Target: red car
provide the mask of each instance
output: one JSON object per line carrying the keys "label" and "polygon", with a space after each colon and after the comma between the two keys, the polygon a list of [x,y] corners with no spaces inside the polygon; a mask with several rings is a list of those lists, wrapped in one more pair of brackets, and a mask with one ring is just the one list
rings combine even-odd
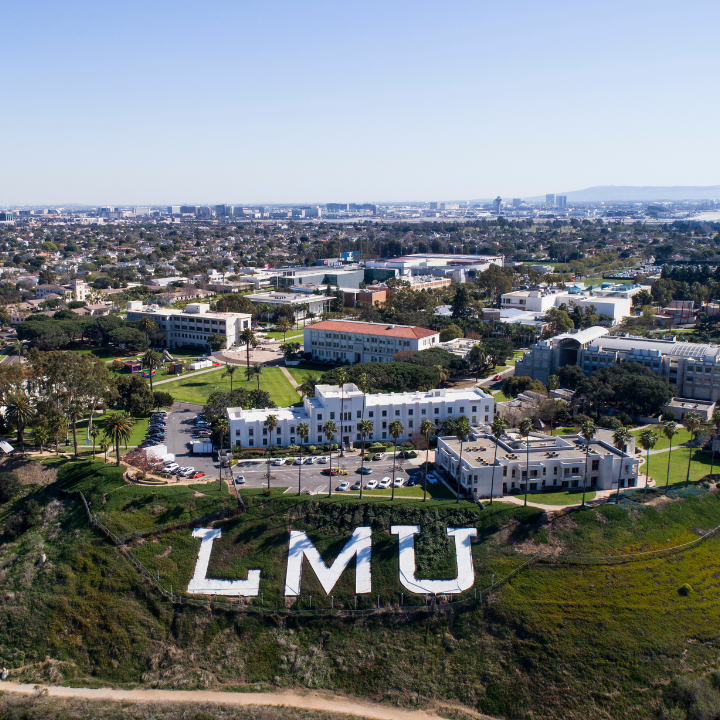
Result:
{"label": "red car", "polygon": [[194,479],[203,477],[207,474],[203,472],[194,472],[190,477]]}
{"label": "red car", "polygon": [[322,470],[322,474],[333,476],[334,476],[338,475],[338,471],[339,470],[335,469],[326,468]]}
{"label": "red car", "polygon": [[499,374],[495,376],[494,375],[493,380],[497,381],[502,379],[502,375]]}

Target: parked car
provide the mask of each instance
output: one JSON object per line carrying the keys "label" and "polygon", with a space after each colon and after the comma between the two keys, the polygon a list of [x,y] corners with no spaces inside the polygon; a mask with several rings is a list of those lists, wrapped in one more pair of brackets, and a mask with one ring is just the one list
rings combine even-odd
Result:
{"label": "parked car", "polygon": [[407,487],[412,487],[416,485],[418,483],[417,482],[416,478],[412,477],[414,478],[409,478],[405,485]]}
{"label": "parked car", "polygon": [[317,459],[318,464],[327,464],[328,460],[328,458],[324,456],[323,456]]}
{"label": "parked car", "polygon": [[311,464],[311,465],[316,463],[316,458],[312,456],[306,459],[306,464]]}
{"label": "parked car", "polygon": [[194,479],[200,478],[205,476],[206,474],[203,472],[196,472],[191,475],[191,477]]}
{"label": "parked car", "polygon": [[362,486],[362,482],[363,481],[359,480],[352,485],[351,490],[356,491],[360,490]]}
{"label": "parked car", "polygon": [[438,480],[436,476],[431,473],[428,473],[427,478],[428,485],[429,484],[434,484],[438,482]]}
{"label": "parked car", "polygon": [[393,484],[396,488],[402,487],[405,483],[405,479],[400,477],[401,478],[396,478]]}
{"label": "parked car", "polygon": [[498,381],[498,380],[502,380],[502,375],[500,374],[498,374],[493,377],[493,380]]}
{"label": "parked car", "polygon": [[335,476],[339,474],[338,470],[334,468],[326,468],[321,471],[323,475]]}
{"label": "parked car", "polygon": [[373,473],[372,468],[366,466],[362,466],[355,471],[363,475],[368,475]]}
{"label": "parked car", "polygon": [[368,482],[365,486],[365,490],[370,490],[375,489],[378,485],[378,481],[373,479],[373,480],[368,481]]}
{"label": "parked car", "polygon": [[186,468],[180,473],[183,477],[188,477],[194,473],[195,472],[195,468],[191,466]]}
{"label": "parked car", "polygon": [[164,465],[163,471],[165,472],[172,473],[172,472],[180,467],[178,464],[173,462],[165,466]]}
{"label": "parked car", "polygon": [[234,481],[236,485],[240,485],[245,484],[245,479],[243,475],[239,475],[234,478]]}
{"label": "parked car", "polygon": [[284,458],[278,458],[274,460],[273,465],[276,466],[282,466],[286,464],[286,459]]}
{"label": "parked car", "polygon": [[378,484],[378,488],[381,489],[386,489],[391,487],[392,481],[390,477],[384,477]]}
{"label": "parked car", "polygon": [[349,482],[345,481],[343,481],[337,486],[336,491],[346,491],[348,490],[350,486]]}
{"label": "parked car", "polygon": [[375,461],[379,461],[383,459],[383,453],[375,453],[375,454],[372,459]]}
{"label": "parked car", "polygon": [[296,458],[293,464],[298,466],[303,464],[306,462],[303,458],[297,457],[299,458]]}

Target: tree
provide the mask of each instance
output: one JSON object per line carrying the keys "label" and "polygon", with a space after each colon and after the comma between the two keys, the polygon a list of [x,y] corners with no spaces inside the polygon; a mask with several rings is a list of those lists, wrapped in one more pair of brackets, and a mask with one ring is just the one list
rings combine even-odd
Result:
{"label": "tree", "polygon": [[467,357],[467,360],[470,366],[470,370],[474,372],[476,381],[479,379],[479,375],[488,368],[488,357],[486,352],[482,345],[476,344],[471,349]]}
{"label": "tree", "polygon": [[130,413],[140,415],[145,414],[151,411],[154,403],[153,395],[149,386],[139,374],[119,376],[114,382],[119,398],[120,404]]}
{"label": "tree", "polygon": [[533,391],[545,395],[546,391],[545,386],[538,380],[534,380],[528,376],[509,376],[503,382],[502,391],[505,396],[514,398],[527,391]]}
{"label": "tree", "polygon": [[646,450],[646,480],[644,488],[643,497],[644,499],[646,496],[647,489],[649,478],[649,452],[655,445],[657,443],[658,437],[653,430],[649,428],[645,428],[640,432],[639,439],[639,443],[642,448]]}
{"label": "tree", "polygon": [[100,449],[104,454],[104,461],[107,465],[107,452],[110,446],[107,437],[103,436],[99,444]]}
{"label": "tree", "polygon": [[586,377],[582,369],[577,365],[568,365],[558,368],[558,377],[562,385],[570,389],[575,390],[578,386]]}
{"label": "tree", "polygon": [[12,472],[0,472],[0,503],[6,503],[14,498],[20,490],[21,486],[21,483],[18,476]]}
{"label": "tree", "polygon": [[548,391],[550,392],[554,391],[558,389],[560,385],[560,381],[558,375],[550,375],[547,382],[546,386]]}
{"label": "tree", "polygon": [[153,389],[153,376],[156,370],[162,366],[162,356],[157,351],[149,350],[142,356],[142,367],[148,370],[150,386],[151,393]]}
{"label": "tree", "polygon": [[451,324],[440,332],[439,338],[440,342],[447,342],[451,341],[455,339],[464,337],[464,331],[458,326],[454,324]]}
{"label": "tree", "polygon": [[219,457],[220,461],[219,484],[221,490],[222,488],[222,458],[220,457],[222,453],[224,444],[224,436],[229,435],[230,429],[229,424],[226,418],[219,418],[215,423],[214,429],[218,436],[220,441],[220,450]]}
{"label": "tree", "polygon": [[107,415],[104,421],[104,429],[105,433],[112,441],[115,446],[116,456],[116,466],[120,466],[120,442],[128,440],[132,432],[135,422],[134,418],[126,412],[117,412]]}
{"label": "tree", "polygon": [[587,470],[590,445],[597,431],[595,424],[590,420],[586,420],[581,427],[580,434],[583,438],[585,442],[585,469],[583,481],[583,498],[581,507],[585,508],[585,500],[587,480]]}
{"label": "tree", "polygon": [[145,332],[146,340],[146,346],[150,345],[149,335],[151,331],[159,330],[159,327],[155,321],[148,317],[143,317],[139,322],[140,328]]}
{"label": "tree", "polygon": [[297,390],[301,393],[303,397],[314,397],[315,393],[315,387],[318,383],[318,379],[316,375],[312,374],[308,374],[303,380],[303,382],[298,386]]}
{"label": "tree", "polygon": [[715,410],[712,416],[711,421],[714,428],[714,432],[711,441],[711,468],[710,479],[712,482],[714,467],[715,443],[715,439],[716,439],[720,430],[720,410]]}
{"label": "tree", "polygon": [[452,315],[453,319],[462,319],[471,317],[476,314],[472,304],[472,299],[466,285],[459,285],[454,294],[451,304]]}
{"label": "tree", "polygon": [[498,442],[500,438],[507,430],[507,424],[503,417],[497,417],[492,421],[491,430],[492,434],[495,439],[494,462],[491,477],[491,483],[490,504],[493,505],[494,480],[495,468],[497,460]]}
{"label": "tree", "polygon": [[67,408],[67,415],[71,421],[73,436],[74,454],[77,459],[78,456],[77,433],[77,421],[83,414],[83,406],[78,402],[71,402]]}
{"label": "tree", "polygon": [[152,395],[153,397],[153,407],[159,410],[160,408],[165,407],[171,407],[174,402],[174,398],[171,393],[164,391],[154,391]]}
{"label": "tree", "polygon": [[455,426],[455,434],[460,444],[460,449],[458,469],[457,488],[457,498],[456,502],[459,503],[460,492],[462,476],[462,464],[463,444],[469,435],[471,428],[468,419],[463,414],[457,418]]}
{"label": "tree", "polygon": [[504,365],[509,358],[513,357],[514,351],[514,345],[511,341],[500,338],[487,338],[482,341],[483,348],[486,354],[488,362],[492,364],[493,369],[498,365]]}
{"label": "tree", "polygon": [[436,369],[438,376],[438,384],[442,385],[448,378],[448,371],[442,366],[438,365],[435,369]]}
{"label": "tree", "polygon": [[669,420],[662,423],[662,431],[669,442],[669,448],[667,469],[665,493],[666,495],[668,491],[670,466],[672,447],[672,437],[679,432],[677,424],[673,420]]}
{"label": "tree", "polygon": [[616,429],[613,436],[613,444],[621,452],[616,495],[616,505],[619,501],[619,495],[620,483],[623,461],[622,454],[625,453],[627,447],[632,440],[632,436],[627,427],[621,426]]}
{"label": "tree", "polygon": [[558,308],[552,308],[545,313],[545,322],[550,323],[550,337],[567,332],[569,330],[574,328],[574,323],[567,312]]}
{"label": "tree", "polygon": [[148,347],[148,342],[145,335],[139,329],[129,326],[121,326],[109,332],[108,337],[109,342],[118,346],[124,346],[133,351],[138,352],[144,350]]}
{"label": "tree", "polygon": [[285,343],[286,337],[287,332],[292,329],[292,324],[288,318],[284,317],[277,322],[276,326],[278,331],[283,333],[283,343]]}
{"label": "tree", "polygon": [[529,483],[529,436],[533,428],[532,420],[526,417],[522,419],[518,426],[518,430],[521,436],[525,437],[526,451],[525,495],[524,506],[527,506],[527,498]]}
{"label": "tree", "polygon": [[395,488],[396,457],[397,447],[397,440],[405,431],[404,425],[399,420],[395,420],[389,423],[388,430],[389,434],[393,437],[394,443],[393,466],[391,500],[394,500]]}
{"label": "tree", "polygon": [[334,421],[328,419],[323,426],[323,433],[330,444],[329,477],[329,497],[331,497],[332,493],[332,441],[337,431],[337,427]]}
{"label": "tree", "polygon": [[302,347],[301,343],[297,342],[286,342],[280,345],[280,349],[285,359],[286,360],[290,361],[295,359],[299,353],[301,347]]}
{"label": "tree", "polygon": [[501,268],[495,264],[491,264],[488,269],[476,275],[476,286],[483,292],[490,297],[492,305],[499,305],[499,301],[502,294],[510,292],[513,286],[512,275],[512,270]]}
{"label": "tree", "polygon": [[365,440],[367,436],[373,432],[373,423],[367,419],[363,418],[357,425],[357,431],[361,436],[362,443],[361,456],[360,498],[362,500],[363,482],[364,474],[363,472],[365,456]]}
{"label": "tree", "polygon": [[39,444],[40,448],[41,455],[43,451],[43,445],[45,445],[49,438],[49,433],[46,427],[42,425],[37,425],[33,430],[33,434],[35,441]]}
{"label": "tree", "polygon": [[257,382],[257,386],[258,392],[260,389],[260,379],[263,372],[264,367],[262,363],[254,363],[250,368],[246,369],[246,375],[248,375],[248,379],[249,381],[253,375]]}
{"label": "tree", "polygon": [[25,392],[18,392],[10,398],[5,411],[5,418],[17,427],[17,438],[24,455],[24,429],[32,420],[35,414],[35,410],[31,399]]}
{"label": "tree", "polygon": [[226,336],[217,334],[212,334],[208,337],[207,342],[211,349],[211,350],[216,352],[226,348]]}
{"label": "tree", "polygon": [[420,429],[421,434],[425,437],[426,443],[426,458],[424,470],[424,491],[423,502],[427,502],[427,479],[429,459],[429,445],[430,441],[429,438],[434,429],[434,425],[430,420],[426,419],[422,421]]}
{"label": "tree", "polygon": [[302,450],[303,444],[310,434],[310,429],[307,423],[302,422],[297,425],[296,433],[300,441],[300,464],[298,470],[298,495],[301,496],[301,480],[302,458]]}
{"label": "tree", "polygon": [[238,370],[237,366],[230,365],[229,363],[226,363],[226,367],[224,371],[222,377],[226,376],[226,375],[230,377],[230,393],[233,389],[233,375]]}
{"label": "tree", "polygon": [[240,343],[246,345],[246,351],[247,367],[251,366],[250,365],[250,352],[251,346],[257,346],[257,340],[255,335],[251,328],[245,328],[241,333],[239,337]]}
{"label": "tree", "polygon": [[688,463],[685,487],[687,487],[689,483],[689,478],[691,462],[693,454],[692,442],[694,441],[697,433],[701,426],[701,422],[699,416],[695,411],[691,411],[684,416],[683,421],[683,425],[691,434],[691,445],[689,449]]}
{"label": "tree", "polygon": [[90,433],[92,440],[92,447],[93,461],[95,461],[96,443],[97,438],[100,434],[100,430],[95,423],[90,431]]}
{"label": "tree", "polygon": [[279,423],[277,416],[269,413],[264,422],[264,426],[268,431],[268,447],[267,470],[267,476],[268,492],[270,489],[270,481],[271,477],[270,470],[270,463],[271,455],[270,448],[272,447],[273,439],[272,434]]}

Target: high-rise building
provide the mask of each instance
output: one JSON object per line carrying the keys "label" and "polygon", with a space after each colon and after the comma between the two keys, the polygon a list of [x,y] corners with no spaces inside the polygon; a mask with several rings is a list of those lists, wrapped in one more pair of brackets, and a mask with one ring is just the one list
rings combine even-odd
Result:
{"label": "high-rise building", "polygon": [[554,207],[556,203],[556,200],[554,192],[553,194],[546,194],[546,198],[545,205],[549,207]]}
{"label": "high-rise building", "polygon": [[173,215],[177,215],[181,214],[181,206],[168,206],[167,209],[167,213]]}
{"label": "high-rise building", "polygon": [[502,201],[500,196],[498,196],[493,202],[493,211],[498,214],[500,213],[501,209]]}
{"label": "high-rise building", "polygon": [[515,207],[516,208],[521,206],[522,204],[522,199],[520,198],[513,198],[512,203],[513,207]]}
{"label": "high-rise building", "polygon": [[567,196],[565,195],[557,195],[556,198],[556,203],[557,207],[564,208],[568,207],[567,206]]}
{"label": "high-rise building", "polygon": [[0,212],[0,222],[8,222],[13,220],[13,212],[9,210],[8,211],[4,211]]}
{"label": "high-rise building", "polygon": [[230,205],[223,204],[215,206],[215,212],[216,216],[221,217],[229,217],[233,215],[234,206]]}
{"label": "high-rise building", "polygon": [[193,215],[197,214],[198,208],[197,206],[183,205],[184,206],[180,206],[180,214],[193,214]]}

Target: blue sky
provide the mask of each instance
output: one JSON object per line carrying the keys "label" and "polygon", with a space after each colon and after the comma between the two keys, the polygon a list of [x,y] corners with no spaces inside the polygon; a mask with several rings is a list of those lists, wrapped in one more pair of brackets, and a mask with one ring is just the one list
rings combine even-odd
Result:
{"label": "blue sky", "polygon": [[720,2],[615,1],[397,2],[243,2],[87,1],[5,0],[0,60],[3,93],[0,102],[0,204],[346,202],[520,197],[600,185],[700,185],[720,183],[720,97],[718,93]]}

